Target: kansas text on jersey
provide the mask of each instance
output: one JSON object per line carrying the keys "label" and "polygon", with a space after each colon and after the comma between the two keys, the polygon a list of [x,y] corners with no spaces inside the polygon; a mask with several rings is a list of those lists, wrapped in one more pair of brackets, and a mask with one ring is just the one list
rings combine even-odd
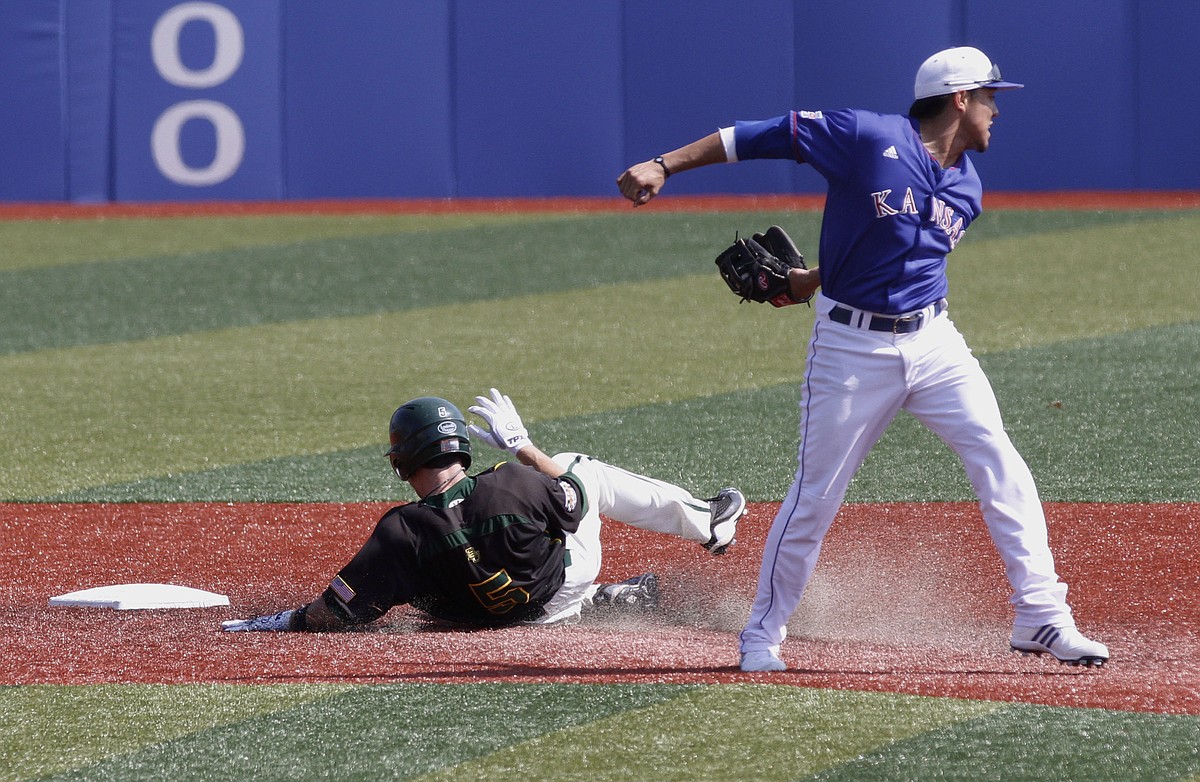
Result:
{"label": "kansas text on jersey", "polygon": [[831,299],[869,312],[900,314],[920,309],[947,296],[946,255],[956,246],[973,220],[982,213],[982,185],[969,157],[964,153],[957,165],[945,169],[925,150],[916,121],[909,117],[848,109],[832,111],[795,111],[770,120],[734,124],[736,159],[789,158],[813,166],[828,182],[818,260],[823,291]]}

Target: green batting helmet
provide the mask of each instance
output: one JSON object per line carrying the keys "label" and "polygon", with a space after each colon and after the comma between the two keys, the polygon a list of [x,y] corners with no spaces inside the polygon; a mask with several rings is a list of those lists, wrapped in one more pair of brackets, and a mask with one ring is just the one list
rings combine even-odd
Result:
{"label": "green batting helmet", "polygon": [[391,446],[387,453],[394,471],[403,480],[407,480],[413,472],[433,459],[444,454],[460,454],[465,461],[465,466],[469,466],[471,461],[470,442],[465,418],[458,408],[447,400],[437,397],[421,397],[405,403],[392,414],[389,430]]}

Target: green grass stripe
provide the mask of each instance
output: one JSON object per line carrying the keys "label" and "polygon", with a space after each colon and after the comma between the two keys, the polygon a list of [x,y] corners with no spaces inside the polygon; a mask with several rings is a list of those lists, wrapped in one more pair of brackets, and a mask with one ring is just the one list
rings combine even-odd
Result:
{"label": "green grass stripe", "polygon": [[[166,502],[219,501],[244,502],[354,502],[415,500],[416,496],[406,484],[398,480],[383,454],[387,446],[381,445],[309,455],[273,458],[247,463],[83,488],[51,495],[22,498],[34,502]],[[472,472],[508,457],[500,452],[472,443],[475,459]]]}
{"label": "green grass stripe", "polygon": [[[73,220],[0,220],[0,271],[110,260],[120,260],[205,252],[342,237],[357,237],[427,231],[442,231],[511,223],[540,223],[576,217],[570,211],[560,213],[360,214],[265,215],[174,217],[107,217]],[[991,211],[970,230],[974,239],[1056,230],[1065,225],[1094,225],[1125,224],[1172,218],[1189,212],[1148,212],[1010,211]],[[787,224],[812,225],[813,213],[761,212],[724,214],[724,223],[754,225],[765,221]],[[642,211],[637,219],[664,217]]]}
{"label": "green grass stripe", "polygon": [[[0,432],[17,458],[0,463],[0,499],[39,497],[255,464],[379,448],[390,410],[408,397],[433,392],[465,403],[494,383],[515,396],[530,423],[795,386],[812,311],[737,305],[710,272],[699,274],[491,298],[528,283],[510,280],[482,292],[464,276],[464,300],[394,312],[200,332],[175,337],[0,356]],[[1053,244],[1064,260],[1047,268],[1048,283],[1012,285],[1019,242],[1050,241],[1044,234],[963,244],[952,314],[979,352],[993,355],[1020,345],[1049,347],[1074,335],[1094,339],[1135,327],[1194,323],[1197,313],[1186,272],[1194,246],[1194,216],[1176,216],[1139,224],[1103,225],[1057,233]],[[1034,361],[1020,384],[999,394],[1016,436],[1025,438],[1021,420],[1046,421],[1049,398],[1025,410],[1010,406],[1014,394],[1040,391],[1072,374],[1096,390],[1063,388],[1063,418],[1087,425],[1060,442],[1085,451],[1067,453],[1051,439],[1031,447],[1066,477],[1085,474],[1074,467],[1094,449],[1086,436],[1139,442],[1135,448],[1114,442],[1119,451],[1167,464],[1160,477],[1124,491],[1173,498],[1195,482],[1179,478],[1195,462],[1194,438],[1165,459],[1158,458],[1183,431],[1194,431],[1195,382],[1182,372],[1196,364],[1195,332],[1180,324],[1172,345],[1148,331],[1080,362],[1064,352],[1053,370]],[[612,238],[601,255],[629,274],[668,275],[695,263],[692,251],[664,250],[661,264],[637,268],[659,254],[647,252],[639,232],[620,232],[611,217],[563,221],[562,246],[574,248],[553,268],[596,272],[546,286],[590,284],[613,275],[586,262],[592,245],[571,244],[567,223],[579,228],[607,225]],[[713,423],[749,436],[767,431],[772,451],[794,451],[795,402],[772,392],[765,401],[752,396],[747,414],[729,410]],[[1091,253],[1135,228],[1148,233],[1136,273],[1120,276],[1137,298],[1106,305],[1108,292],[1081,294],[1079,290],[1110,282]],[[718,472],[731,477],[721,440],[711,442],[698,421],[677,419],[666,424],[701,445],[687,453],[714,466],[688,483],[706,483]],[[654,215],[655,238],[701,235],[704,227],[743,218],[739,215]],[[759,497],[776,498],[791,476],[789,467],[758,480]],[[1075,499],[1097,496],[1090,478],[1063,494]],[[470,240],[483,248],[496,230],[517,230],[501,226],[474,231]],[[1110,422],[1095,419],[1100,408],[1128,416]],[[427,265],[403,278],[435,279]],[[496,268],[520,269],[520,251]],[[1121,488],[1113,469],[1100,485]],[[660,448],[658,436],[637,441],[649,449]],[[1130,436],[1126,419],[1151,436]],[[1054,426],[1029,428],[1032,438]]]}
{"label": "green grass stripe", "polygon": [[[991,380],[1012,439],[1033,472],[1043,500],[1093,502],[1200,501],[1200,373],[1200,321],[1184,324],[985,355],[979,358]],[[848,492],[849,501],[934,500],[969,500],[975,498],[955,454],[909,416],[902,413],[873,450]]]}
{"label": "green grass stripe", "polygon": [[[1200,502],[1200,372],[1200,321],[981,356],[1013,440],[1033,471],[1044,501]],[[590,452],[631,469],[702,490],[734,482],[754,500],[781,500],[793,477],[798,439],[798,378],[774,387],[732,392],[542,422],[533,433],[548,447]],[[898,416],[852,483],[846,499],[855,502],[974,500],[973,493],[960,462],[950,449],[909,415]]]}
{"label": "green grass stripe", "polygon": [[[1200,322],[983,356],[1012,436],[1034,473],[1045,501],[1200,501],[1200,391]],[[536,420],[530,406],[531,432],[547,450],[580,450],[642,473],[673,481],[702,493],[735,482],[754,500],[780,500],[792,478],[797,440],[797,384],[791,381],[772,386]],[[379,445],[303,456],[290,456],[103,485],[35,498],[78,501],[353,501],[411,499],[409,489],[395,480],[381,456],[384,422],[375,422]],[[850,487],[849,502],[971,500],[973,496],[960,463],[943,443],[904,413],[895,420]],[[477,445],[477,466],[503,458],[501,453]],[[1137,421],[1137,437],[1131,436],[1123,421]],[[710,384],[707,374],[697,374],[693,379]]]}
{"label": "green grass stripe", "polygon": [[0,274],[0,309],[9,327],[0,331],[0,353],[141,339],[239,326],[405,310],[667,277],[707,270],[707,283],[720,285],[710,260],[716,255],[715,245],[732,232],[724,215],[674,215],[633,222],[627,217],[560,218],[441,231],[431,230],[234,248],[229,250],[14,271]]}
{"label": "green grass stripe", "polygon": [[[129,686],[28,686],[0,688],[0,781],[41,778],[140,752],[146,748],[231,724],[239,724],[265,714],[336,696],[349,688],[329,685],[286,686],[148,685]],[[229,779],[230,772],[218,778]]]}
{"label": "green grass stripe", "polygon": [[[694,292],[693,306],[682,310],[662,307],[677,291],[676,283],[662,281],[600,288],[584,297],[568,292],[392,314],[231,330],[119,345],[76,348],[0,357],[0,436],[22,459],[0,462],[0,497],[39,496],[92,486],[298,454],[312,454],[385,443],[386,423],[397,403],[430,392],[467,403],[494,383],[514,395],[530,421],[690,397],[701,393],[778,384],[797,375],[801,348],[785,349],[805,327],[802,310],[781,314],[739,305],[714,287]],[[635,328],[619,315],[626,311],[640,313]]]}
{"label": "green grass stripe", "polygon": [[419,777],[420,782],[478,779],[569,780],[600,782],[604,780],[653,780],[663,782],[742,780],[789,780],[829,768],[886,745],[985,714],[997,708],[993,703],[771,686],[721,686],[694,690],[684,696],[633,712],[617,714],[577,730],[550,733],[440,772]]}
{"label": "green grass stripe", "polygon": [[[950,314],[975,350],[981,352],[1039,345],[1167,324],[1200,320],[1200,310],[1195,293],[1195,258],[1200,257],[1200,217],[1188,215],[1138,225],[1094,226],[983,241],[964,241],[950,257],[948,272],[950,283]],[[1128,255],[1126,248],[1136,248],[1136,255]]]}
{"label": "green grass stripe", "polygon": [[792,777],[830,782],[891,782],[895,780],[935,779],[974,782],[983,779],[1012,780],[1054,780],[1086,782],[1166,782],[1195,779],[1200,772],[1200,717],[1115,712],[1089,709],[1067,710],[1039,706],[1019,705],[996,710],[901,741],[810,777]]}
{"label": "green grass stripe", "polygon": [[28,687],[0,689],[3,734],[0,780],[43,778],[64,780],[211,779],[469,780],[488,779],[620,781],[629,780],[867,780],[938,779],[1173,780],[1194,778],[1200,771],[1200,718],[764,685],[421,685],[335,687],[327,685]]}
{"label": "green grass stripe", "polygon": [[[812,260],[816,258],[817,215],[810,213],[710,214],[610,215],[466,224],[442,218],[407,218],[403,229],[381,234],[378,222],[355,234],[356,219],[325,223],[326,236],[305,222],[289,242],[288,223],[260,223],[258,234],[240,223],[215,220],[210,250],[195,251],[185,235],[174,253],[156,255],[138,251],[152,222],[127,237],[129,255],[100,262],[13,269],[0,273],[0,312],[5,312],[6,328],[0,331],[0,353],[133,340],[223,328],[322,317],[346,316],[701,273],[700,284],[719,285],[709,261],[734,231],[781,221],[795,233]],[[1194,314],[1194,304],[1183,296],[1192,266],[1179,260],[1195,256],[1200,218],[1172,215],[1147,223],[1117,223],[1077,215],[1054,222],[1029,218],[1020,229],[963,243],[950,264],[955,297],[962,295],[990,338],[996,322],[1004,323],[1009,345],[1022,344],[1021,333],[1044,334],[1045,321],[1055,324],[1051,332],[1073,338],[1092,326],[1089,318],[1077,319],[1077,311],[1108,307],[1110,318],[1137,295],[1155,294],[1156,307],[1116,319],[1127,328],[1158,322],[1180,302]],[[1097,263],[1135,227],[1145,253],[1132,261]],[[1041,311],[1032,323],[1013,317],[1013,304],[1027,304]],[[693,281],[683,280],[675,298],[684,301]],[[117,237],[97,236],[99,248]],[[169,237],[147,247],[169,244]]]}
{"label": "green grass stripe", "polygon": [[[131,217],[66,220],[0,221],[0,271],[49,267],[96,261],[126,260],[249,248],[271,245],[290,245],[300,242],[341,237],[360,237],[431,230],[451,230],[529,221],[532,216],[514,213],[508,214],[386,215],[360,214],[332,215],[267,215],[141,218]],[[554,220],[555,215],[538,215],[538,221]]]}
{"label": "green grass stripe", "polygon": [[1150,223],[1162,223],[1171,224],[1189,221],[1200,216],[1200,210],[1119,210],[1111,211],[1057,210],[1053,209],[1037,210],[1006,209],[1002,210],[985,210],[984,216],[972,223],[964,241],[969,243],[1000,238],[1008,239],[1035,234],[1050,234],[1066,230],[1116,227],[1133,232],[1156,229],[1141,224]]}
{"label": "green grass stripe", "polygon": [[328,779],[376,781],[387,779],[404,779],[466,762],[515,743],[526,742],[550,731],[586,730],[595,721],[679,697],[689,688],[669,685],[610,686],[513,686],[489,684],[465,686],[408,685],[359,687],[338,696],[295,706],[158,744],[53,779],[123,780],[144,779],[199,780],[249,779],[258,780]]}

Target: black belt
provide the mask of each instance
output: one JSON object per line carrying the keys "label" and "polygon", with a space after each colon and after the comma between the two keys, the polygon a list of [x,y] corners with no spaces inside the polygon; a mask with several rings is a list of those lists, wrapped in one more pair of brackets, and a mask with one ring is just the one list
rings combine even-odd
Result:
{"label": "black belt", "polygon": [[[919,330],[925,324],[926,312],[922,311],[905,316],[895,317],[879,315],[870,315],[870,319],[866,326],[869,330],[894,333],[894,334],[907,333]],[[868,313],[847,308],[836,304],[829,312],[830,319],[841,324],[861,328]],[[947,303],[945,299],[941,299],[934,304],[933,318],[946,309]]]}

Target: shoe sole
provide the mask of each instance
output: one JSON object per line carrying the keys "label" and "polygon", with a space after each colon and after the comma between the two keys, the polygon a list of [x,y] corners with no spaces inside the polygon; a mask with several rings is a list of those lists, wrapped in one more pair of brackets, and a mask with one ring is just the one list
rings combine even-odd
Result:
{"label": "shoe sole", "polygon": [[1102,668],[1109,658],[1092,655],[1087,655],[1076,658],[1061,659],[1051,651],[1045,648],[1035,649],[1029,649],[1023,648],[1010,644],[1010,648],[1012,652],[1020,653],[1023,657],[1034,656],[1040,657],[1044,654],[1049,654],[1063,664],[1072,666],[1076,666]]}
{"label": "shoe sole", "polygon": [[658,580],[655,574],[651,573],[646,575],[639,588],[643,590],[645,600],[638,604],[641,609],[649,611],[658,608],[661,594]]}
{"label": "shoe sole", "polygon": [[737,542],[736,538],[731,540],[723,546],[706,549],[712,556],[720,556],[725,555],[732,546]]}
{"label": "shoe sole", "polygon": [[627,592],[615,598],[608,597],[592,598],[595,605],[619,609],[623,611],[648,612],[658,609],[661,593],[657,576],[650,572],[630,591],[635,592],[632,596]]}
{"label": "shoe sole", "polygon": [[[723,555],[737,542],[735,538],[731,538],[729,542],[724,545],[719,547],[715,546],[709,547],[708,543],[701,546],[712,555],[717,556]],[[748,514],[748,503],[742,494],[742,504],[739,512],[731,518],[718,523],[727,523],[731,520],[736,523]],[[712,526],[717,526],[717,523]]]}

